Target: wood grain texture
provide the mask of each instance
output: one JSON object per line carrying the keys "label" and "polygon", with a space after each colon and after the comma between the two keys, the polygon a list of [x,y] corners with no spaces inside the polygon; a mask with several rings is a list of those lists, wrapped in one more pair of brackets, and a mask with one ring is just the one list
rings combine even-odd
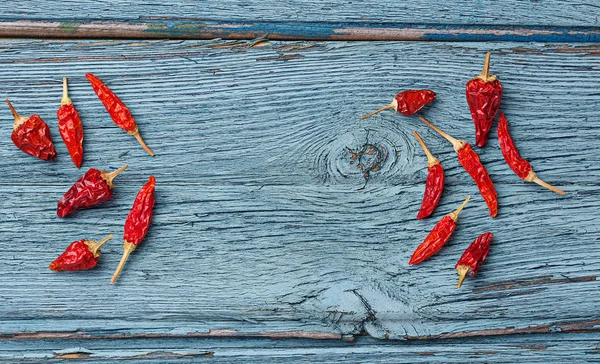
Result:
{"label": "wood grain texture", "polygon": [[24,0],[16,3],[8,2],[0,5],[0,13],[6,18],[59,20],[63,18],[76,18],[110,20],[129,20],[167,18],[206,19],[237,21],[259,21],[278,22],[282,21],[355,22],[388,22],[442,24],[487,24],[573,26],[600,26],[598,3],[592,0],[569,2],[557,0],[531,1],[509,0],[500,2],[491,0],[472,1],[466,0],[451,0],[433,4],[428,0],[396,1],[387,0],[377,1],[354,0],[330,1],[326,2],[311,0],[278,1],[268,0],[257,2],[226,2],[214,0],[208,0],[200,2],[183,0],[164,2],[153,0],[132,4],[131,0],[101,1],[84,0],[78,1],[73,0],[61,1],[60,12],[53,1]]}
{"label": "wood grain texture", "polygon": [[374,40],[481,41],[600,42],[600,7],[593,1],[566,2],[557,0],[533,1],[509,0],[500,2],[491,0],[476,1],[454,0],[432,5],[431,1],[421,0],[405,2],[391,1],[351,1],[321,2],[312,0],[284,1],[263,1],[256,3],[225,3],[213,0],[199,2],[183,1],[160,2],[152,1],[132,5],[130,1],[63,1],[59,12],[53,2],[27,0],[16,3],[8,2],[0,5],[0,37],[53,38],[188,39],[253,39],[262,37],[274,40],[333,40],[356,41]]}
{"label": "wood grain texture", "polygon": [[[69,77],[71,98],[81,114],[85,129],[84,169],[76,171],[56,133],[58,157],[56,163],[39,162],[17,150],[8,139],[12,124],[10,113],[5,109],[0,141],[0,276],[0,332],[4,339],[163,337],[242,336],[348,338],[363,333],[379,338],[440,338],[532,333],[600,331],[597,271],[600,267],[599,187],[600,119],[597,112],[600,47],[596,45],[389,43],[272,43],[252,48],[245,42],[159,41],[42,41],[4,40],[0,42],[0,96],[9,97],[21,114],[39,113],[55,132],[62,76]],[[503,107],[520,150],[543,179],[567,191],[565,198],[519,180],[504,163],[494,134],[481,154],[500,195],[500,215],[490,220],[482,199],[450,147],[417,120],[387,113],[359,122],[359,116],[389,102],[397,91],[409,88],[433,88],[439,99],[423,114],[451,134],[473,141],[473,128],[464,97],[464,83],[480,71],[484,52],[493,51],[492,68],[505,85]],[[77,274],[56,274],[46,267],[72,240],[119,234],[133,198],[150,173],[157,177],[157,201],[153,225],[143,246],[133,254],[116,286],[108,283],[122,251],[118,238],[107,244],[97,269]],[[115,197],[100,208],[80,212],[62,221],[55,215],[56,201],[87,168],[116,168],[125,163],[131,167],[115,180]],[[144,138],[158,156],[149,158],[131,137],[114,126],[84,78],[85,71],[97,74],[130,106]],[[468,193],[474,197],[462,214],[456,234],[440,254],[418,267],[406,266],[411,253],[441,216],[456,207]],[[447,187],[433,219],[415,221],[426,175],[426,158],[410,134],[416,128],[446,169]],[[477,279],[456,290],[455,262],[472,239],[487,229],[496,234],[491,253]],[[366,183],[360,170],[348,161],[347,150],[360,148],[367,142],[387,151],[387,158]]]}
{"label": "wood grain texture", "polygon": [[468,42],[472,41],[551,42],[600,42],[600,27],[595,26],[519,25],[440,24],[349,22],[312,22],[224,21],[188,19],[174,19],[114,20],[96,20],[65,18],[60,20],[50,21],[46,20],[0,19],[0,37],[15,38],[62,38],[87,39],[100,38],[123,39],[208,39],[249,40],[258,39],[281,40],[305,40],[372,41],[380,40],[395,41],[451,41]]}
{"label": "wood grain texture", "polygon": [[281,340],[254,338],[202,338],[98,340],[52,340],[0,341],[0,362],[35,362],[46,359],[51,359],[67,361],[77,359],[93,363],[111,361],[175,363],[205,359],[219,363],[286,363],[292,362],[313,363],[363,362],[394,363],[438,363],[459,362],[480,363],[525,361],[529,363],[567,362],[596,362],[600,357],[598,334],[558,334],[552,335],[536,335],[453,340],[395,341],[381,341],[362,336],[353,341],[322,341],[295,339]]}

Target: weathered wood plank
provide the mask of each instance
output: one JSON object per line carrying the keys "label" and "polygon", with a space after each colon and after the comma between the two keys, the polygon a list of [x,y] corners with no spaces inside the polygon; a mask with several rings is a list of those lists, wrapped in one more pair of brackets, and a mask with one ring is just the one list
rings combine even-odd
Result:
{"label": "weathered wood plank", "polygon": [[466,0],[451,0],[434,6],[427,0],[403,2],[385,0],[376,2],[348,1],[325,3],[309,0],[289,2],[265,1],[249,4],[243,3],[223,5],[220,1],[211,0],[198,3],[183,1],[161,2],[151,1],[132,5],[130,1],[82,1],[62,3],[58,12],[54,3],[26,0],[15,4],[8,2],[0,5],[0,37],[66,38],[209,39],[215,38],[232,39],[249,39],[264,37],[275,40],[400,40],[459,41],[600,42],[600,7],[593,1],[566,2],[557,0],[524,2],[519,0],[473,2]]}
{"label": "weathered wood plank", "polygon": [[412,363],[453,362],[510,362],[525,361],[529,363],[568,362],[594,362],[600,360],[600,353],[597,335],[589,334],[558,334],[551,335],[538,335],[452,340],[434,340],[401,342],[379,341],[365,337],[359,337],[353,341],[327,341],[292,339],[285,340],[210,338],[174,338],[106,340],[46,340],[0,341],[0,362],[37,361],[45,359],[82,360],[89,362],[101,362],[123,360],[130,362],[148,362],[173,363],[207,357],[213,362],[234,363],[262,363],[266,362],[285,363],[292,362],[326,363],[349,362]]}
{"label": "weathered wood plank", "polygon": [[51,1],[24,0],[17,2],[6,2],[0,6],[0,13],[6,18],[60,20],[67,18],[76,18],[110,20],[131,20],[164,18],[207,19],[249,22],[257,21],[274,22],[288,21],[311,22],[395,22],[399,23],[517,25],[582,26],[598,26],[600,10],[596,1],[586,0],[571,2],[556,0],[532,1],[508,0],[502,1],[484,0],[476,2],[468,0],[450,0],[436,3],[426,0],[400,1],[384,0],[375,2],[362,0],[326,2],[311,0],[282,1],[270,0],[249,3],[239,2],[224,2],[216,0],[207,0],[200,2],[177,0],[166,3],[155,0],[133,3],[129,0],[100,0],[62,1],[60,9]]}
{"label": "weathered wood plank", "polygon": [[[7,338],[25,338],[29,332],[47,332],[48,337],[103,337],[107,335],[243,335],[336,338],[366,333],[379,338],[446,337],[563,331],[599,331],[597,279],[600,227],[593,222],[600,213],[598,195],[600,119],[597,112],[600,48],[595,45],[380,43],[274,43],[251,49],[240,43],[184,41],[89,41],[75,42],[3,40],[0,44],[0,95],[10,97],[21,113],[39,112],[56,131],[54,114],[60,98],[60,78],[70,77],[72,99],[81,112],[86,131],[85,167],[116,167],[128,162],[131,168],[118,178],[115,198],[100,209],[85,211],[61,221],[54,214],[57,199],[82,172],[74,169],[61,142],[56,163],[39,162],[16,150],[7,137],[0,140],[0,276],[0,332]],[[434,88],[440,98],[424,114],[451,133],[472,141],[472,125],[463,96],[464,83],[480,70],[483,52],[494,50],[493,68],[505,85],[504,107],[523,155],[530,159],[542,178],[568,191],[564,198],[520,181],[504,164],[494,135],[481,155],[498,187],[501,208],[499,218],[492,220],[468,176],[461,170],[449,145],[415,120],[387,114],[360,122],[358,116],[390,101],[394,93],[405,88]],[[156,216],[146,244],[135,253],[116,287],[107,283],[122,251],[118,240],[108,244],[98,269],[80,274],[54,274],[46,266],[73,239],[119,233],[135,193],[150,173],[158,177]],[[130,105],[146,141],[158,155],[149,158],[133,139],[113,125],[83,77],[86,71],[96,72]],[[434,220],[414,221],[423,189],[425,158],[409,134],[416,127],[447,169],[447,188]],[[405,265],[410,254],[438,218],[455,207],[469,193],[474,199],[462,215],[456,235],[442,254],[417,268]],[[456,291],[453,264],[467,244],[484,230],[493,230],[497,240],[479,278]],[[345,156],[346,148],[359,148],[368,142],[388,151],[388,158],[366,184],[361,172]],[[7,109],[0,130],[6,137],[12,125]]]}
{"label": "weathered wood plank", "polygon": [[469,42],[473,41],[550,42],[600,42],[600,27],[596,26],[519,25],[441,24],[349,22],[289,22],[241,21],[237,22],[213,20],[150,19],[125,21],[78,19],[71,18],[58,21],[0,19],[0,37],[33,38],[64,38],[87,39],[93,38],[142,39],[211,39],[218,38],[232,40],[264,39],[277,40],[305,40],[370,41],[374,40],[403,41],[448,41]]}

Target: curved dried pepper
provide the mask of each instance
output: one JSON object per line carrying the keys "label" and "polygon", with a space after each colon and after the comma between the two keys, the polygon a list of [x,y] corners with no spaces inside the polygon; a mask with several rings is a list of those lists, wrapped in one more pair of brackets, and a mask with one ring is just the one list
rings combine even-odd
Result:
{"label": "curved dried pepper", "polygon": [[137,124],[130,111],[125,105],[101,80],[91,73],[87,73],[86,77],[91,84],[93,89],[116,125],[125,130],[129,134],[135,137],[136,139],[146,152],[152,156],[154,156],[153,151],[146,145],[141,136]]}
{"label": "curved dried pepper", "polygon": [[449,239],[455,229],[459,214],[466,205],[470,198],[470,196],[468,196],[459,208],[443,217],[434,227],[425,239],[416,249],[409,261],[409,264],[418,264],[428,259],[441,249]]}
{"label": "curved dried pepper", "polygon": [[57,215],[62,218],[70,214],[79,209],[92,207],[110,199],[112,197],[113,179],[129,166],[126,165],[114,171],[109,173],[104,170],[101,173],[99,170],[92,168],[76,181],[73,185],[64,195],[58,203],[57,211]]}
{"label": "curved dried pepper", "polygon": [[466,83],[466,99],[475,125],[476,137],[476,145],[481,148],[486,144],[489,132],[499,108],[502,96],[502,86],[499,80],[493,75],[489,75],[489,66],[491,53],[487,52],[482,73]]}
{"label": "curved dried pepper", "polygon": [[97,242],[92,240],[83,240],[72,242],[59,257],[50,264],[49,268],[54,271],[72,271],[87,270],[95,267],[101,254],[100,247],[114,236],[112,234]]}
{"label": "curved dried pepper", "polygon": [[382,111],[389,109],[394,109],[396,113],[400,113],[405,116],[409,116],[414,114],[430,103],[435,100],[436,96],[435,92],[428,90],[407,90],[397,94],[392,103],[377,110],[361,117],[361,120],[365,119]]}
{"label": "curved dried pepper", "polygon": [[466,277],[474,278],[487,256],[489,251],[490,244],[494,235],[490,232],[486,232],[475,239],[469,247],[465,251],[457,263],[455,267],[460,277],[456,288],[460,288],[463,282]]}
{"label": "curved dried pepper", "polygon": [[498,138],[501,150],[505,160],[512,170],[522,179],[528,182],[533,182],[564,196],[565,192],[541,180],[533,170],[529,162],[521,157],[519,152],[514,143],[509,131],[509,127],[507,119],[506,120],[505,116],[501,111],[498,124]]}
{"label": "curved dried pepper", "polygon": [[51,138],[50,129],[47,124],[43,121],[39,115],[34,114],[29,117],[23,117],[19,115],[12,105],[9,99],[5,99],[15,120],[11,137],[14,144],[24,152],[45,161],[54,160],[57,155]]}
{"label": "curved dried pepper", "polygon": [[476,184],[489,209],[491,217],[495,217],[498,212],[498,205],[497,194],[493,183],[486,169],[481,162],[478,155],[466,141],[462,140],[458,140],[445,133],[421,116],[420,120],[424,122],[452,144],[455,151],[458,155],[458,161],[469,174]]}
{"label": "curved dried pepper", "polygon": [[444,171],[441,164],[438,159],[433,156],[417,131],[413,131],[414,135],[424,151],[427,157],[428,163],[428,173],[425,190],[420,210],[417,216],[417,219],[422,219],[431,215],[432,214],[440,199],[444,186],[444,180],[445,178]]}
{"label": "curved dried pepper", "polygon": [[77,168],[80,168],[83,160],[83,141],[84,133],[82,123],[79,115],[71,100],[68,95],[67,77],[63,77],[63,94],[60,107],[57,112],[58,124],[59,132],[67,148],[73,162]]}
{"label": "curved dried pepper", "polygon": [[143,240],[147,233],[152,220],[153,209],[155,201],[154,193],[155,189],[155,176],[150,176],[149,180],[140,190],[137,195],[132,208],[126,220],[124,231],[124,252],[120,262],[110,282],[115,283],[129,256]]}

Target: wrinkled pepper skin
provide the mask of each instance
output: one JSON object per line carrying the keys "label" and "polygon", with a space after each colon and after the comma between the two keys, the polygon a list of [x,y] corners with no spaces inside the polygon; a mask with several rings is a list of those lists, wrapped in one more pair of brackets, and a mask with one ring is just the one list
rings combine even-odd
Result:
{"label": "wrinkled pepper skin", "polygon": [[55,260],[50,264],[49,268],[54,271],[75,271],[91,269],[95,267],[101,254],[100,247],[112,238],[112,233],[98,242],[91,240],[82,240],[71,243],[63,253]]}
{"label": "wrinkled pepper skin", "polygon": [[475,126],[476,135],[476,146],[483,147],[487,142],[492,125],[499,108],[503,90],[500,81],[496,80],[489,82],[485,82],[479,79],[473,79],[468,82],[466,88],[466,97]]}
{"label": "wrinkled pepper skin", "polygon": [[100,255],[95,256],[85,242],[85,240],[80,240],[70,244],[64,252],[55,260],[50,264],[49,268],[54,271],[73,271],[86,270],[96,267]]}
{"label": "wrinkled pepper skin", "polygon": [[456,223],[451,216],[444,216],[434,227],[425,239],[416,249],[409,261],[409,265],[418,264],[428,259],[441,249],[449,239],[456,228]]}
{"label": "wrinkled pepper skin", "polygon": [[443,168],[441,165],[439,160],[433,155],[420,135],[417,131],[413,131],[413,134],[421,146],[427,157],[428,173],[424,194],[422,201],[421,207],[417,215],[417,219],[424,219],[432,214],[440,199],[444,186],[445,177]]}
{"label": "wrinkled pepper skin", "polygon": [[411,116],[436,99],[436,94],[432,90],[406,90],[401,92],[396,95],[392,103],[361,117],[362,120],[388,109],[394,109],[398,114],[398,112],[406,116]]}
{"label": "wrinkled pepper skin", "polygon": [[117,95],[112,92],[100,79],[91,73],[87,73],[86,77],[90,83],[93,89],[116,125],[128,132],[132,132],[136,127],[137,125],[130,111],[120,99]]}
{"label": "wrinkled pepper skin", "polygon": [[510,134],[508,122],[504,115],[501,111],[497,129],[499,142],[503,157],[511,169],[522,179],[527,182],[533,182],[561,195],[565,195],[565,191],[551,185],[540,179],[534,171],[530,163],[526,159],[522,158]]}
{"label": "wrinkled pepper skin", "polygon": [[470,196],[467,197],[458,209],[446,215],[440,220],[438,222],[421,244],[417,247],[409,261],[409,265],[418,264],[428,259],[441,249],[449,239],[456,228],[456,224],[460,213],[464,208],[470,199]]}
{"label": "wrinkled pepper skin", "polygon": [[62,218],[69,215],[79,209],[88,208],[97,205],[110,199],[113,193],[112,189],[107,182],[102,176],[99,170],[91,168],[80,178],[74,184],[64,195],[58,203],[57,215]]}
{"label": "wrinkled pepper skin", "polygon": [[124,230],[124,242],[123,246],[124,250],[121,260],[111,279],[111,283],[115,283],[119,276],[129,256],[145,238],[152,221],[153,208],[155,203],[155,199],[154,195],[156,182],[154,176],[150,176],[148,181],[140,190],[137,195],[132,208],[126,220]]}
{"label": "wrinkled pepper skin", "polygon": [[464,147],[458,151],[458,161],[473,179],[482,195],[487,205],[490,212],[490,216],[493,217],[497,216],[498,210],[498,204],[497,193],[494,185],[488,173],[487,169],[483,166],[477,153],[472,148],[470,144],[465,143]]}
{"label": "wrinkled pepper skin", "polygon": [[151,175],[148,181],[140,190],[137,195],[132,208],[125,222],[124,235],[124,242],[136,245],[140,244],[148,232],[152,219],[153,207],[155,203],[154,190],[155,192],[155,177]]}
{"label": "wrinkled pepper skin", "polygon": [[33,114],[28,119],[13,130],[11,137],[12,140],[15,145],[24,152],[45,161],[50,161],[55,159],[57,155],[51,138],[50,129],[47,124],[43,121],[39,115]]}
{"label": "wrinkled pepper skin", "polygon": [[481,148],[486,144],[492,124],[499,109],[503,91],[501,83],[495,76],[489,74],[490,53],[487,53],[482,73],[466,83],[466,98],[475,127],[476,137],[476,145]]}
{"label": "wrinkled pepper skin", "polygon": [[500,147],[504,158],[509,166],[521,179],[525,180],[533,170],[531,164],[526,160],[522,158],[509,132],[509,127],[507,119],[505,117],[504,113],[500,113],[497,130]]}
{"label": "wrinkled pepper skin", "polygon": [[486,232],[475,239],[469,247],[465,251],[457,263],[456,268],[460,266],[466,266],[469,268],[467,274],[468,277],[473,278],[479,270],[484,261],[488,255],[489,249],[493,236],[492,232]]}
{"label": "wrinkled pepper skin", "polygon": [[445,177],[443,168],[441,164],[438,163],[428,168],[428,176],[426,182],[426,186],[421,206],[416,219],[422,219],[431,215],[436,207],[441,197],[443,190]]}
{"label": "wrinkled pepper skin", "polygon": [[405,116],[410,116],[414,114],[420,110],[425,106],[429,104],[435,100],[436,96],[435,92],[428,90],[406,90],[396,95],[395,100],[397,102],[397,106],[396,111],[400,113]]}
{"label": "wrinkled pepper skin", "polygon": [[129,134],[135,137],[136,139],[142,147],[149,155],[154,156],[154,152],[146,145],[141,136],[137,124],[130,111],[122,101],[107,86],[103,84],[101,80],[91,73],[87,73],[86,77],[91,84],[93,89],[116,125],[125,130]]}
{"label": "wrinkled pepper skin", "polygon": [[83,160],[83,139],[84,135],[83,126],[78,112],[77,111],[68,95],[67,77],[63,77],[63,95],[59,109],[57,111],[57,115],[59,132],[67,148],[73,162],[77,168],[80,168]]}
{"label": "wrinkled pepper skin", "polygon": [[57,112],[59,132],[67,148],[73,162],[77,168],[80,168],[83,160],[83,139],[84,135],[83,128],[79,115],[73,104],[61,106]]}
{"label": "wrinkled pepper skin", "polygon": [[474,278],[481,267],[488,254],[493,235],[491,232],[486,232],[475,239],[469,247],[465,251],[457,263],[455,267],[460,277],[456,288],[460,288],[463,282],[466,277]]}

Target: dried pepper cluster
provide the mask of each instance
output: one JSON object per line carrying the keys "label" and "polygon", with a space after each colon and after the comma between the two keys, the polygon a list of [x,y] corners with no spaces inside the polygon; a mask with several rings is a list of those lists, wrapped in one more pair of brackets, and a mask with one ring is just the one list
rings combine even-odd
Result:
{"label": "dried pepper cluster", "polygon": [[[76,181],[58,202],[57,215],[62,219],[77,210],[96,206],[110,199],[113,194],[113,180],[129,166],[125,165],[111,173],[92,168]],[[46,161],[54,160],[57,155],[51,136],[49,126],[36,114],[26,117],[20,116],[7,98],[6,100],[15,120],[11,138],[16,146],[26,153]],[[151,223],[154,203],[155,177],[151,176],[147,184],[142,187],[126,220],[124,239],[126,252],[111,282],[114,283],[127,258],[136,246],[141,243],[147,233]],[[63,95],[57,114],[59,132],[76,167],[81,168],[84,153],[83,144],[84,133],[81,119],[68,94],[67,77],[63,81]],[[114,236],[112,234],[97,242],[84,239],[71,243],[61,255],[50,264],[49,268],[54,271],[76,271],[92,269],[96,266],[101,253],[99,248]],[[86,77],[113,120],[117,125],[135,137],[149,155],[155,156],[141,138],[138,127],[129,110],[121,100],[93,74],[87,73]]]}
{"label": "dried pepper cluster", "polygon": [[[466,83],[466,99],[475,128],[475,144],[479,147],[484,147],[488,139],[489,133],[500,108],[503,91],[502,85],[495,75],[489,73],[491,54],[487,52],[482,73]],[[474,181],[487,205],[491,217],[496,217],[498,213],[498,201],[497,192],[488,172],[477,153],[469,143],[455,138],[444,132],[420,115],[419,119],[452,144],[454,150],[458,155],[458,161]],[[500,111],[498,126],[498,138],[502,155],[511,169],[523,180],[536,183],[557,193],[564,194],[562,190],[550,185],[539,178],[528,161],[522,158],[511,137],[505,115]],[[414,131],[414,135],[427,157],[428,170],[424,193],[417,219],[421,219],[431,216],[439,202],[444,188],[444,170],[439,160],[433,156],[418,132]],[[461,206],[455,211],[445,216],[437,223],[424,240],[416,249],[409,261],[410,265],[421,263],[440,251],[454,232],[460,211],[464,208],[469,198],[468,196]],[[460,277],[457,287],[461,286],[466,277],[474,277],[480,268],[488,253],[493,234],[487,231],[474,240],[459,260],[455,267]],[[361,120],[387,109],[392,109],[406,116],[415,114],[436,98],[436,94],[429,90],[408,90],[398,93],[392,103],[362,117]]]}
{"label": "dried pepper cluster", "polygon": [[[485,147],[493,123],[500,109],[503,88],[496,76],[489,74],[491,54],[487,52],[482,73],[466,83],[466,99],[475,128],[475,144],[479,147]],[[79,178],[58,202],[57,215],[62,219],[78,210],[96,206],[110,199],[113,194],[113,180],[129,166],[125,165],[115,171],[109,172],[92,168]],[[151,176],[139,191],[125,222],[124,231],[124,250],[121,260],[112,277],[111,284],[116,281],[130,255],[144,239],[151,225],[154,205],[156,180]],[[449,142],[458,156],[458,162],[474,181],[487,205],[491,218],[498,215],[498,201],[497,192],[488,172],[478,154],[468,142],[452,137],[420,115],[420,120]],[[54,160],[57,155],[52,139],[49,126],[36,114],[26,117],[20,116],[7,98],[8,105],[15,121],[11,138],[15,145],[24,152],[45,161]],[[63,78],[63,95],[57,114],[59,132],[76,167],[80,168],[83,162],[83,145],[84,131],[80,116],[68,94],[67,78]],[[92,73],[86,73],[86,78],[115,124],[134,137],[148,154],[154,156],[153,151],[143,141],[137,124],[130,111],[117,95]],[[96,266],[101,253],[99,248],[114,236],[112,234],[97,242],[84,239],[71,243],[61,255],[49,265],[52,271],[74,271],[91,269]],[[440,251],[449,240],[457,227],[458,217],[471,197],[467,196],[463,203],[454,211],[442,217],[412,254],[408,265],[420,264]],[[563,191],[541,180],[534,171],[530,163],[521,157],[509,132],[509,126],[504,113],[500,112],[497,131],[501,152],[509,167],[523,180],[536,183],[562,195]],[[440,162],[431,152],[418,132],[414,131],[414,135],[426,155],[428,170],[424,193],[417,219],[423,219],[432,215],[440,200],[444,187],[445,179],[444,170]],[[459,275],[458,288],[466,277],[474,277],[481,267],[488,254],[493,235],[490,231],[478,236],[465,251],[454,267]],[[436,93],[427,89],[417,90],[406,90],[398,93],[390,104],[363,116],[362,120],[389,109],[406,116],[412,116],[436,99]]]}

